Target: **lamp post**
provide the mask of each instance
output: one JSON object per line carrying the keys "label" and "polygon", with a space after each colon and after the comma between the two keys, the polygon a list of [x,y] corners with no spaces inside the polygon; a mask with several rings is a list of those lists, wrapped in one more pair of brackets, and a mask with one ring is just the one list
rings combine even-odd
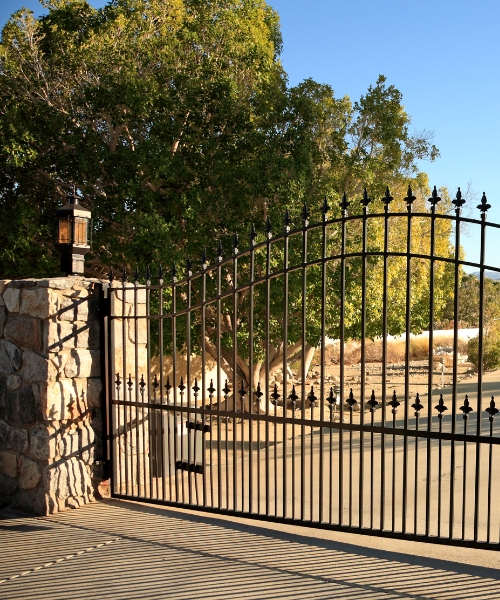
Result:
{"label": "lamp post", "polygon": [[78,199],[74,193],[67,196],[67,203],[56,211],[58,226],[57,245],[59,249],[61,257],[61,271],[68,275],[82,275],[84,272],[84,256],[90,249],[89,236],[90,232],[91,212],[79,205]]}

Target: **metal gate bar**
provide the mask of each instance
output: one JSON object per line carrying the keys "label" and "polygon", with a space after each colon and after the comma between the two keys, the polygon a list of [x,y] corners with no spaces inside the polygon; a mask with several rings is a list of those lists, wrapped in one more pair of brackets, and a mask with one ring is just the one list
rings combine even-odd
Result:
{"label": "metal gate bar", "polygon": [[[168,283],[161,269],[155,284],[148,269],[143,284],[137,271],[131,284],[126,273],[118,282],[111,272],[107,323],[109,430],[113,472],[113,496],[347,531],[499,549],[500,516],[491,502],[499,487],[500,432],[495,417],[498,412],[493,394],[488,396],[483,409],[483,371],[479,368],[476,398],[462,397],[458,377],[459,291],[463,265],[479,269],[479,319],[478,364],[483,364],[487,270],[500,271],[486,264],[486,230],[498,231],[500,225],[486,222],[487,200],[483,194],[480,220],[461,217],[463,201],[459,190],[452,215],[438,212],[439,197],[434,187],[429,212],[412,211],[415,197],[409,187],[405,212],[390,212],[392,197],[387,188],[381,213],[368,211],[372,203],[365,190],[359,210],[343,196],[338,216],[329,219],[331,209],[325,199],[321,222],[310,224],[308,206],[302,207],[302,226],[292,231],[290,214],[286,211],[283,234],[275,236],[268,217],[262,242],[252,225],[249,248],[240,252],[238,235],[233,236],[231,257],[224,258],[220,240],[213,266],[203,253],[201,272],[193,274],[191,260],[181,281],[175,264]],[[444,266],[452,269],[454,306],[452,377],[450,390],[435,397],[433,352],[437,272]],[[429,333],[427,395],[412,397],[410,335],[413,323],[415,271],[428,269]],[[394,289],[390,273],[396,264],[404,264],[404,393],[389,392],[388,369],[388,336],[394,328]],[[367,382],[367,334],[375,325],[380,331],[382,356],[379,395]],[[464,222],[481,227],[480,263],[460,259],[460,229]],[[339,390],[326,384],[327,334],[333,328],[339,338]],[[360,377],[351,389],[346,379],[346,343],[356,329],[360,340]],[[315,321],[320,323],[318,335],[320,382],[307,384],[306,350]],[[446,255],[436,253],[438,227],[447,222],[455,226],[454,249]],[[405,225],[405,248],[391,246],[391,226],[399,221]],[[301,352],[298,381],[290,381],[289,366],[297,351]],[[414,226],[429,232],[428,248],[415,243]],[[269,383],[277,364],[282,366],[282,382]],[[382,232],[382,243],[375,243],[369,228]],[[276,331],[282,331],[281,355],[276,348]],[[207,378],[210,358],[215,362],[216,372]],[[357,314],[350,294],[360,294]],[[378,293],[382,313],[375,319],[376,299]],[[469,420],[476,418],[474,432],[468,431]],[[379,288],[372,288],[374,274],[378,273]],[[482,419],[488,418],[487,432],[483,432]]]}

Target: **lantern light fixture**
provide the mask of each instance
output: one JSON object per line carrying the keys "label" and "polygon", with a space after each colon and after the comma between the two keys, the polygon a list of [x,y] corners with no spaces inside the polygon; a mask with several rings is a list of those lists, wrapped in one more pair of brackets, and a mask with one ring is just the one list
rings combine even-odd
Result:
{"label": "lantern light fixture", "polygon": [[59,249],[61,257],[61,271],[68,275],[83,275],[84,271],[84,255],[90,250],[91,212],[80,205],[78,198],[74,191],[67,196],[67,203],[56,211],[58,225],[57,238],[57,245]]}

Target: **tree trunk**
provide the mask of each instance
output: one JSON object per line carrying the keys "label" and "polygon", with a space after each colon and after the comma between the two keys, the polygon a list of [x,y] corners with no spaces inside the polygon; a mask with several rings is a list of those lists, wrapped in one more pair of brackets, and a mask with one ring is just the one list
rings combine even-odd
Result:
{"label": "tree trunk", "polygon": [[[236,390],[233,390],[228,400],[228,409],[237,411],[266,413],[268,398],[266,398],[266,390],[270,384],[266,379],[266,362],[255,362],[253,366],[253,390],[250,390],[250,367],[242,356],[238,354],[236,369]],[[299,359],[305,361],[305,373],[308,373],[315,352],[315,348],[307,344],[303,353],[300,342],[287,347],[287,369],[291,363]],[[269,354],[269,379],[270,381],[278,370],[283,368],[284,348],[280,346],[271,348]],[[233,388],[234,376],[233,356],[230,351],[221,349],[219,367],[224,371],[231,389]],[[291,391],[290,375],[287,390],[283,389],[283,384],[277,386],[284,405],[286,404],[287,398]],[[217,362],[217,356],[216,348],[209,340],[205,340],[205,350]],[[242,406],[240,390],[242,381],[246,393],[243,397],[243,404]],[[259,385],[263,395],[259,399],[255,394]],[[269,388],[268,397],[274,391]]]}

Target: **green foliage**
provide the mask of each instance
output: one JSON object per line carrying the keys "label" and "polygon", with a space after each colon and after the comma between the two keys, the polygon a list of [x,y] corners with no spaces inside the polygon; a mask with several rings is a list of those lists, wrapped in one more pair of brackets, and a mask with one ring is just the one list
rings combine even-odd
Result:
{"label": "green foliage", "polygon": [[[483,367],[485,371],[494,370],[500,368],[500,328],[496,327],[486,331],[483,340]],[[479,336],[478,336],[468,341],[468,356],[469,360],[479,369]]]}
{"label": "green foliage", "polygon": [[[459,322],[461,327],[479,327],[480,305],[480,280],[474,274],[462,274],[460,284],[458,296],[459,298]],[[493,325],[500,320],[500,282],[485,277],[484,286],[484,301],[483,324],[486,326]],[[454,317],[454,294],[448,300],[443,312],[443,321],[452,322]]]}
{"label": "green foliage", "polygon": [[[200,2],[195,0],[115,0],[96,11],[84,0],[56,0],[47,4],[48,15],[36,20],[27,9],[16,13],[3,29],[0,50],[0,155],[4,166],[0,178],[0,228],[15,240],[28,240],[29,252],[0,250],[0,275],[19,276],[36,264],[47,275],[57,271],[57,255],[48,232],[56,207],[73,184],[94,217],[93,248],[87,259],[88,275],[100,275],[111,267],[132,269],[137,265],[199,257],[203,247],[219,236],[227,244],[234,230],[245,231],[250,222],[263,223],[268,214],[275,223],[281,222],[284,205],[297,213],[304,198],[313,207],[319,207],[325,194],[334,199],[337,193],[359,194],[365,184],[375,196],[388,184],[416,175],[415,159],[435,157],[436,151],[425,135],[409,135],[410,119],[401,106],[401,94],[381,77],[358,102],[336,98],[331,87],[308,80],[289,90],[279,59],[282,44],[277,14],[262,0]],[[23,203],[30,206],[30,216],[10,209]]]}
{"label": "green foliage", "polygon": [[[388,184],[396,197],[390,211],[406,211],[403,200],[409,182],[417,192],[416,208],[423,213],[429,192],[426,176],[418,171],[416,160],[436,158],[437,152],[428,133],[410,134],[410,117],[403,109],[401,93],[381,76],[358,101],[336,97],[331,87],[309,79],[290,89],[279,59],[282,43],[277,13],[263,0],[169,0],[113,0],[97,11],[84,0],[50,0],[47,15],[36,20],[27,9],[14,14],[3,29],[0,47],[0,160],[0,235],[5,242],[0,249],[0,277],[54,275],[59,261],[51,233],[55,210],[73,186],[93,215],[93,248],[86,261],[87,275],[101,276],[111,267],[132,272],[137,265],[182,263],[191,255],[195,270],[204,247],[213,262],[216,239],[221,239],[227,257],[234,231],[245,237],[252,221],[257,225],[259,242],[265,239],[264,222],[269,217],[279,235],[286,206],[300,228],[299,214],[305,199],[318,220],[323,197],[328,196],[332,218],[340,215],[339,201],[344,191],[352,198],[351,215],[362,211],[358,200],[365,185],[374,199],[379,199]],[[390,258],[389,271],[390,333],[401,333],[404,322],[406,259]],[[428,263],[414,259],[411,268],[412,292],[412,328],[417,331],[428,326]],[[347,261],[346,336],[360,336],[361,262],[357,257]],[[317,345],[321,334],[321,267],[307,269],[307,343]],[[381,334],[381,259],[372,258],[368,269],[367,335]],[[288,344],[295,351],[300,348],[302,325],[302,282],[300,269],[290,274]],[[284,280],[276,277],[270,302],[270,342],[279,358],[284,334],[282,325]],[[338,260],[329,264],[328,336],[337,337],[340,279]],[[266,293],[263,286],[255,286],[254,353],[259,361],[264,356]],[[239,357],[245,362],[250,335],[249,293],[237,296],[241,318],[238,324]],[[412,253],[427,253],[431,237],[427,218],[413,217]],[[450,278],[445,264],[437,262],[435,273],[437,311],[446,302]],[[202,340],[197,319],[190,325],[198,331],[194,350],[213,343],[216,333],[214,304],[207,307],[207,339]],[[229,356],[232,345],[232,300],[223,301],[222,345]],[[406,230],[403,220],[391,219],[391,251],[406,252]],[[450,222],[438,221],[436,235],[438,256],[450,256]],[[368,246],[375,251],[383,251],[382,222],[371,220]],[[298,237],[290,237],[290,265],[301,263],[301,244]],[[337,256],[341,237],[338,228],[329,232],[327,253]],[[358,223],[348,227],[349,248],[359,248],[362,233]],[[321,237],[312,232],[309,238],[309,258],[322,255]],[[266,272],[265,251],[256,253],[255,278]],[[206,298],[212,298],[217,290],[214,272],[207,274]],[[283,250],[275,249],[271,259],[271,270],[282,269]],[[248,261],[240,259],[239,282],[250,276]],[[450,210],[445,189],[437,212]],[[229,268],[222,278],[230,288],[234,277]],[[193,302],[202,293],[193,287]],[[183,326],[179,325],[179,340],[184,340]]]}

